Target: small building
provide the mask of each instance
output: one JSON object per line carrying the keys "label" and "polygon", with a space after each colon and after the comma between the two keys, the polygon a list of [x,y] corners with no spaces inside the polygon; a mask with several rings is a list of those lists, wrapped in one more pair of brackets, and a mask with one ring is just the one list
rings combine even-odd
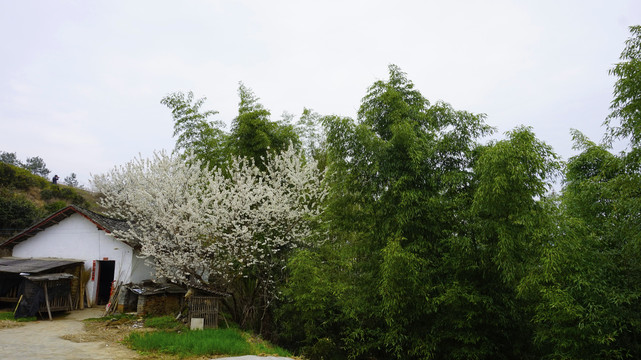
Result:
{"label": "small building", "polygon": [[188,291],[182,287],[175,284],[169,283],[160,284],[148,281],[148,282],[133,284],[127,284],[123,287],[128,291],[121,292],[121,298],[118,304],[120,312],[135,312],[140,315],[156,315],[175,314],[181,312],[185,302],[185,295]]}
{"label": "small building", "polygon": [[[101,214],[71,205],[52,214],[12,237],[0,245],[0,249],[10,250],[13,258],[38,258],[77,259],[83,262],[82,271],[78,278],[82,281],[86,281],[86,286],[82,289],[85,294],[80,301],[81,309],[84,302],[89,306],[106,305],[109,301],[114,285],[133,283],[141,283],[152,278],[153,268],[141,258],[137,246],[114,237],[113,230],[127,230],[127,222],[107,217]],[[84,280],[82,272],[86,274]]]}
{"label": "small building", "polygon": [[203,322],[203,328],[218,328],[221,300],[229,294],[192,285],[188,291],[182,286],[170,283],[161,284],[150,282],[145,282],[141,284],[127,284],[123,287],[127,290],[120,293],[120,299],[118,303],[121,312],[135,311],[138,315],[158,315],[182,313],[184,309],[188,308],[187,315],[188,324],[194,318],[200,318]]}
{"label": "small building", "polygon": [[21,317],[34,316],[38,313],[48,313],[50,320],[52,311],[68,311],[78,308],[81,293],[80,288],[79,275],[82,271],[83,261],[71,259],[36,259],[0,258],[0,303],[10,303],[15,310],[16,316]]}

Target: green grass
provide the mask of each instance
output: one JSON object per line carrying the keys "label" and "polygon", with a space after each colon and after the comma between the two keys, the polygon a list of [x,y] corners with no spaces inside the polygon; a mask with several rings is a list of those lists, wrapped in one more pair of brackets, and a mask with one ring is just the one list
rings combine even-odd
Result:
{"label": "green grass", "polygon": [[283,349],[273,346],[261,341],[248,341],[248,337],[236,329],[207,329],[194,331],[174,332],[167,332],[163,331],[147,333],[133,333],[125,340],[133,349],[144,352],[158,352],[181,356],[235,355],[248,355],[275,354],[281,356],[292,356]]}
{"label": "green grass", "polygon": [[185,327],[182,324],[175,320],[175,318],[170,316],[163,316],[159,317],[155,317],[147,318],[144,322],[144,326],[148,327],[167,330],[170,329],[180,329]]}
{"label": "green grass", "polygon": [[127,314],[113,314],[115,315],[110,315],[102,317],[96,318],[88,318],[83,320],[83,321],[96,322],[104,322],[112,320],[118,320],[122,319],[133,320],[137,318],[133,315]]}
{"label": "green grass", "polygon": [[14,314],[11,312],[0,312],[0,320],[9,320],[19,322],[25,322],[36,321],[37,319],[35,316],[31,317],[20,318],[16,319],[14,318]]}

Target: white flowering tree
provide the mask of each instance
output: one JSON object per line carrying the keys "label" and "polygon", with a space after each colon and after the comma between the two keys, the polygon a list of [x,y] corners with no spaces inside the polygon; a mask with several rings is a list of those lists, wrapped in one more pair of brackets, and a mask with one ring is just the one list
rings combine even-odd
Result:
{"label": "white flowering tree", "polygon": [[[322,175],[313,159],[303,160],[297,151],[291,148],[279,154],[270,154],[265,161],[265,170],[261,170],[245,158],[233,158],[224,173],[219,169],[209,170],[196,160],[186,161],[180,157],[162,152],[155,153],[152,159],[138,158],[105,174],[92,177],[92,184],[103,196],[101,203],[107,210],[108,215],[127,220],[130,226],[128,231],[115,232],[116,237],[141,245],[141,253],[154,261],[157,275],[174,281],[230,292],[233,297],[229,308],[241,325],[257,315],[256,299],[260,298],[263,315],[275,295],[275,277],[285,266],[287,253],[293,248],[310,245],[310,235],[326,192],[322,184]],[[251,291],[240,291],[241,283],[250,283]]]}

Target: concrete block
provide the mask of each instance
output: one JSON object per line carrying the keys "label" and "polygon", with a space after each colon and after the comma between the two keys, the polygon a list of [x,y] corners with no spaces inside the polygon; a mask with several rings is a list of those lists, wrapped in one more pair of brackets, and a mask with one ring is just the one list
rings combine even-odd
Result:
{"label": "concrete block", "polygon": [[193,330],[203,330],[204,328],[204,318],[192,318],[191,320],[190,329]]}

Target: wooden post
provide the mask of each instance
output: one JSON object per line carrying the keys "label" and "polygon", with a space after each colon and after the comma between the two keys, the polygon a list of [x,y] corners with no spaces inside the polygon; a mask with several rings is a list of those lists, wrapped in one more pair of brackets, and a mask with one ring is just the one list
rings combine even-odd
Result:
{"label": "wooden post", "polygon": [[78,308],[80,309],[84,309],[85,294],[85,290],[87,285],[87,282],[83,281],[85,280],[83,274],[84,270],[83,266],[80,271],[80,275],[78,283],[79,283],[79,303]]}
{"label": "wooden post", "polygon": [[46,280],[44,283],[44,288],[46,304],[47,309],[50,322],[52,319],[52,317],[50,308],[50,304],[48,296],[48,292],[47,288],[48,283]]}

